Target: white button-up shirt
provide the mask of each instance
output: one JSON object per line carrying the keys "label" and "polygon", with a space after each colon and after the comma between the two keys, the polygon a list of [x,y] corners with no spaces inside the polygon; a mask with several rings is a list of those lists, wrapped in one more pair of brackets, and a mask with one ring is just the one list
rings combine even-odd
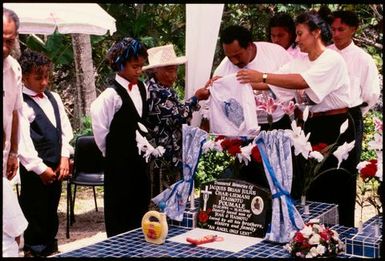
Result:
{"label": "white button-up shirt", "polygon": [[365,102],[369,105],[365,107],[360,107],[364,115],[371,107],[372,107],[377,103],[380,94],[379,75],[377,68],[374,61],[372,57],[361,48],[355,45],[353,40],[350,45],[341,50],[340,50],[333,44],[327,47],[338,52],[344,59],[346,63],[348,69],[350,80],[351,87],[350,90],[351,102],[350,107],[355,107]]}
{"label": "white button-up shirt", "polygon": [[[20,161],[28,171],[32,171],[39,175],[43,173],[47,168],[42,159],[38,157],[38,154],[35,148],[32,140],[30,136],[30,123],[35,119],[35,114],[32,108],[28,104],[24,102],[22,111],[19,115],[20,119],[20,142],[19,147]],[[69,157],[73,151],[73,147],[69,143],[73,138],[73,130],[65,110],[64,105],[60,97],[57,93],[51,92],[58,105],[61,123],[62,137],[62,142],[61,157]],[[44,98],[32,97],[32,98],[42,109],[52,124],[57,128],[57,124],[53,107],[47,96],[44,94]],[[37,94],[24,86],[23,89],[23,93],[32,96]]]}
{"label": "white button-up shirt", "polygon": [[[122,104],[122,100],[116,91],[112,88],[106,88],[97,98],[91,105],[90,112],[92,120],[92,125],[95,141],[103,156],[105,156],[106,146],[106,137],[109,132],[110,125],[113,119],[116,112],[121,108]],[[129,81],[120,76],[116,73],[115,79],[118,83],[126,89],[128,93],[134,104],[139,116],[142,116],[143,103],[140,94],[139,88],[137,84],[133,85],[131,91],[128,90]],[[147,87],[146,90],[147,93]]]}

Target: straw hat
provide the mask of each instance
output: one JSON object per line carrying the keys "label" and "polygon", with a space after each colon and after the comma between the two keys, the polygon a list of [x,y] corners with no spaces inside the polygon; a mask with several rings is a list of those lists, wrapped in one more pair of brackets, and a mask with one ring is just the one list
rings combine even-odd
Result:
{"label": "straw hat", "polygon": [[187,60],[186,56],[177,57],[175,53],[174,48],[172,44],[168,44],[170,45],[167,45],[151,48],[147,50],[148,54],[149,65],[143,67],[143,70],[145,70],[153,68],[166,66],[173,65],[177,65],[185,63]]}

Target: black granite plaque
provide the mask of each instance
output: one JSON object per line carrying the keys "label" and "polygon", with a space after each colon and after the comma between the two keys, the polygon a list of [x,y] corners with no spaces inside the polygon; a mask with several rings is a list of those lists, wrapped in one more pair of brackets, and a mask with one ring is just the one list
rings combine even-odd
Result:
{"label": "black granite plaque", "polygon": [[271,221],[271,206],[272,204],[271,193],[265,189],[245,181],[230,179],[219,179],[201,185],[200,206],[197,219],[197,226],[203,228],[223,232],[246,236],[257,237],[264,237]]}

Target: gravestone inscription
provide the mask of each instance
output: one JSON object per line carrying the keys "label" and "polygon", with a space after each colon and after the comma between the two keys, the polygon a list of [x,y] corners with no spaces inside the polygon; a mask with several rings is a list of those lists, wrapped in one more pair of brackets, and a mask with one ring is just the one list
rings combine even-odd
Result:
{"label": "gravestone inscription", "polygon": [[197,223],[199,227],[217,231],[252,237],[264,237],[271,221],[271,206],[272,204],[271,193],[266,189],[245,181],[230,179],[219,179],[201,185],[200,208]]}

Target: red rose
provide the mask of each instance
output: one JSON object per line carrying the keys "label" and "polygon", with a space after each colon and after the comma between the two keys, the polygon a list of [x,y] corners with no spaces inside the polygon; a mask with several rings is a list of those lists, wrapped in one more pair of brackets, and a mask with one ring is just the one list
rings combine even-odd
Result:
{"label": "red rose", "polygon": [[297,243],[301,243],[301,244],[303,243],[305,239],[302,233],[298,231],[297,231],[294,237],[294,241]]}
{"label": "red rose", "polygon": [[239,139],[224,139],[221,143],[223,150],[227,151],[230,155],[235,156],[236,154],[241,152],[240,146],[242,145],[242,141]]}
{"label": "red rose", "polygon": [[215,141],[222,140],[226,137],[224,135],[220,135],[216,137],[215,140]]}
{"label": "red rose", "polygon": [[327,241],[329,240],[331,236],[328,232],[327,230],[320,232],[320,236],[322,240]]}
{"label": "red rose", "polygon": [[375,158],[374,160],[370,160],[368,164],[363,168],[360,171],[360,175],[363,180],[364,180],[368,178],[374,177],[377,171],[377,161]]}
{"label": "red rose", "polygon": [[230,155],[235,156],[236,156],[237,153],[241,153],[241,150],[239,146],[232,146],[228,148],[227,151]]}
{"label": "red rose", "polygon": [[319,143],[317,144],[312,146],[312,150],[315,151],[316,151],[320,152],[324,150],[328,145],[324,143]]}
{"label": "red rose", "polygon": [[206,223],[208,220],[208,214],[204,211],[200,211],[198,217],[199,222],[202,223]]}
{"label": "red rose", "polygon": [[259,150],[257,146],[253,147],[253,148],[251,152],[252,157],[256,162],[261,163],[262,161],[261,156]]}

